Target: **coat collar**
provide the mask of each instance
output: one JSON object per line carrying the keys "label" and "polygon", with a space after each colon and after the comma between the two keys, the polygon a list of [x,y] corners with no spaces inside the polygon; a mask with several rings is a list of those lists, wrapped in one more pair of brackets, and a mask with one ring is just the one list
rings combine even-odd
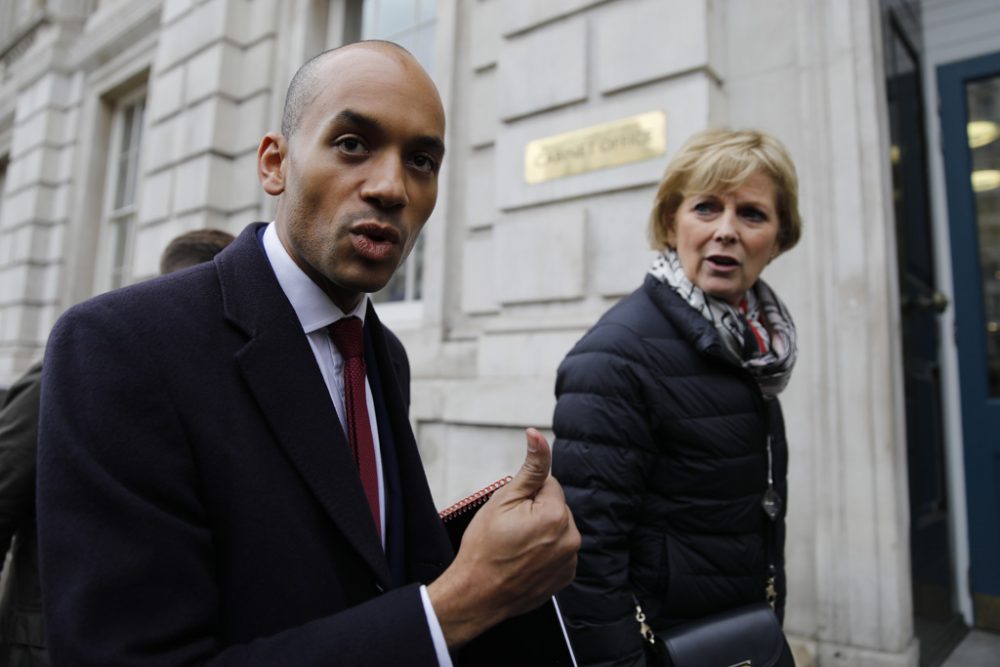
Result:
{"label": "coat collar", "polygon": [[693,308],[668,285],[648,273],[641,288],[656,307],[681,335],[686,340],[701,354],[722,360],[732,365],[733,361],[725,350],[719,333],[709,321]]}

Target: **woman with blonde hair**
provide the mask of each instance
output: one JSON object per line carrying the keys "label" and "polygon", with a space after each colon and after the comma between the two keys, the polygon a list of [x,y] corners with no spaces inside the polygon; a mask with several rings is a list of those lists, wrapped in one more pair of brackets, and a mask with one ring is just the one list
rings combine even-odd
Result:
{"label": "woman with blonde hair", "polygon": [[760,131],[705,130],[691,138],[669,164],[657,192],[648,230],[654,247],[659,252],[641,287],[609,310],[569,353],[557,372],[553,474],[561,483],[583,539],[576,579],[558,598],[581,665],[642,664],[643,644],[635,614],[639,605],[652,629],[661,631],[756,602],[768,602],[781,618],[786,597],[783,558],[787,449],[778,394],[786,387],[796,358],[796,330],[786,307],[759,275],[774,258],[796,245],[801,232],[796,171],[785,149],[775,138]]}

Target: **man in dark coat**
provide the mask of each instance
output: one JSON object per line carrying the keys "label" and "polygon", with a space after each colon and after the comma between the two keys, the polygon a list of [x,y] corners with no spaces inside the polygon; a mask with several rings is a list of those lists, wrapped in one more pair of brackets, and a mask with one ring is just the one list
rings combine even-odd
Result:
{"label": "man in dark coat", "polygon": [[[474,518],[455,559],[434,507],[407,417],[409,371],[402,345],[381,325],[365,294],[383,287],[408,253],[435,204],[438,171],[444,152],[444,113],[433,82],[411,56],[395,44],[367,42],[324,53],[302,67],[290,85],[281,132],[265,135],[258,152],[258,175],[266,192],[280,197],[274,223],[251,225],[213,263],[99,297],[72,310],[56,325],[47,350],[39,465],[40,553],[50,646],[56,662],[78,665],[450,665],[450,652],[506,617],[534,608],[572,579],[579,539],[558,484],[548,475],[549,449],[539,434],[529,431],[526,465]],[[326,332],[351,316],[363,321],[366,415],[357,406],[357,377],[347,372],[357,360]]]}
{"label": "man in dark coat", "polygon": [[44,646],[44,630],[37,564],[37,545],[34,504],[36,446],[37,442],[41,363],[36,363],[10,387],[0,409],[0,570],[3,574],[0,592],[0,664],[10,667],[23,667],[47,664]]}
{"label": "man in dark coat", "polygon": [[[0,590],[0,665],[7,667],[38,667],[50,664],[45,646],[41,591],[39,586],[35,500],[36,459],[41,387],[42,363],[37,362],[11,386],[0,406],[0,554],[9,554],[9,568],[0,560],[3,584]],[[183,233],[170,242],[160,258],[161,274],[171,273],[210,260],[235,238],[227,232],[213,229],[200,229]]]}

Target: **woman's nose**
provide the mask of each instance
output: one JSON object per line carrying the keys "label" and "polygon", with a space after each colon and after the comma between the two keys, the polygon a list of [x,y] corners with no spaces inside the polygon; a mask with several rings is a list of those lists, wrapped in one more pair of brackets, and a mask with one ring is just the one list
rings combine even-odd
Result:
{"label": "woman's nose", "polygon": [[725,209],[717,220],[717,226],[712,239],[722,243],[731,243],[737,241],[737,230],[735,224],[735,212]]}

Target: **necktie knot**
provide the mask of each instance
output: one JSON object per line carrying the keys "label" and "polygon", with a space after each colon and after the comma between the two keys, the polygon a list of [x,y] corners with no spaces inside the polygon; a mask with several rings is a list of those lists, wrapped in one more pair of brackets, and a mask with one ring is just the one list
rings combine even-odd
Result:
{"label": "necktie knot", "polygon": [[329,326],[329,331],[333,341],[343,357],[347,359],[362,357],[363,353],[363,325],[359,318],[353,316],[340,319]]}

